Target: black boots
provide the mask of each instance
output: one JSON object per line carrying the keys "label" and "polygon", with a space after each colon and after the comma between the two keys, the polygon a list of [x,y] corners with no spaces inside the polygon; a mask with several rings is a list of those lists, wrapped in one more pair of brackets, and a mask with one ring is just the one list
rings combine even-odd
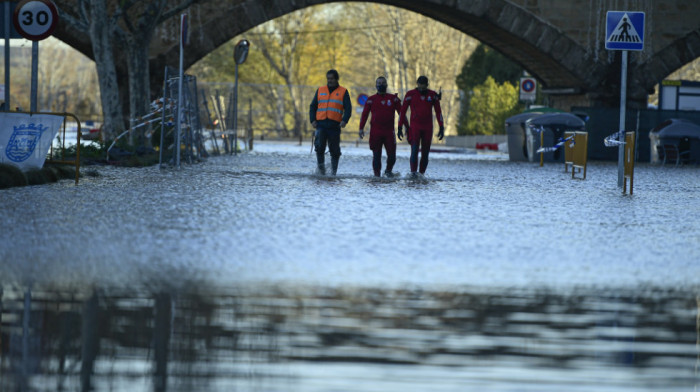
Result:
{"label": "black boots", "polygon": [[[325,175],[326,173],[325,162],[325,158],[324,153],[317,153],[317,173],[320,175]],[[331,175],[334,176],[336,175],[339,161],[339,157],[335,157],[331,156]]]}
{"label": "black boots", "polygon": [[317,151],[317,173],[320,175],[324,175],[326,174],[325,167],[325,155],[323,152],[319,153]]}
{"label": "black boots", "polygon": [[332,156],[331,159],[331,175],[336,176],[337,171],[339,162],[339,157],[337,156]]}

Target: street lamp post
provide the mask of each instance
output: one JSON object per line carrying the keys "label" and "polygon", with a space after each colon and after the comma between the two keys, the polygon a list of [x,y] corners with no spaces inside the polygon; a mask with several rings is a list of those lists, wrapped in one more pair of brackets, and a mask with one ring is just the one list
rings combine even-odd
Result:
{"label": "street lamp post", "polygon": [[237,154],[237,135],[238,131],[237,126],[238,104],[238,69],[239,65],[244,63],[247,58],[248,52],[249,52],[250,44],[248,40],[243,39],[237,43],[234,51],[235,69],[234,101],[234,115],[233,119],[234,139],[234,143],[233,150],[234,154]]}

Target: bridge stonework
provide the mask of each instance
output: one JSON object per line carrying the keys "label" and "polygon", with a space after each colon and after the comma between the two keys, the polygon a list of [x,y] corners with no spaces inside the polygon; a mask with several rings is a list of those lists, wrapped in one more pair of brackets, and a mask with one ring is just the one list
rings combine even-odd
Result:
{"label": "bridge stonework", "polygon": [[[647,94],[653,91],[654,85],[674,71],[700,56],[700,1],[696,0],[477,0],[373,0],[373,2],[391,5],[417,12],[451,26],[487,44],[520,64],[540,81],[553,94],[549,96],[555,106],[568,109],[567,105],[615,106],[619,104],[620,52],[604,50],[606,11],[641,11],[646,13],[644,51],[631,53],[628,78],[630,107],[645,107]],[[306,7],[339,1],[335,0],[201,0],[190,8],[191,45],[186,52],[185,67],[189,66],[232,38],[262,23]],[[172,34],[172,29],[177,29],[178,20],[174,19],[158,28],[150,49],[153,86],[159,86],[165,65],[177,66],[178,58],[177,34]],[[60,25],[55,36],[87,54],[91,55],[86,37]],[[74,5],[78,0],[55,0],[59,7]]]}

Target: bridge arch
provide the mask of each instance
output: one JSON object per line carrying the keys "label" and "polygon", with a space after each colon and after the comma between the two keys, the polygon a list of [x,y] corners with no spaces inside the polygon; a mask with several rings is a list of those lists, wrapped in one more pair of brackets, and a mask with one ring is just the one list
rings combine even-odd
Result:
{"label": "bridge arch", "polygon": [[636,67],[633,73],[637,86],[643,86],[647,90],[653,89],[654,85],[685,65],[700,57],[700,27],[699,29],[690,32],[686,35],[676,40],[643,63]]}
{"label": "bridge arch", "polygon": [[[586,59],[586,50],[554,26],[524,9],[505,0],[457,2],[435,0],[417,1],[378,0],[373,2],[395,6],[419,13],[446,24],[475,38],[497,50],[521,65],[548,87],[555,88],[564,87],[568,88],[585,89],[587,80],[597,71],[602,72],[591,59]],[[184,61],[187,68],[226,42],[258,25],[276,18],[307,7],[337,1],[304,1],[244,0],[237,2],[229,2],[226,8],[220,10],[217,16],[202,24],[198,33],[192,35],[207,38],[198,40],[186,53]],[[161,73],[165,65],[173,65],[178,56],[178,46],[173,45],[162,53],[152,64],[151,70],[156,74]]]}
{"label": "bridge arch", "polygon": [[[615,105],[619,92],[619,53],[602,55],[601,31],[606,9],[615,9],[616,0],[600,0],[595,4],[589,0],[572,0],[568,3],[557,0],[390,0],[362,0],[368,2],[390,5],[416,12],[446,24],[487,44],[518,63],[541,81],[544,87],[566,93],[560,100],[579,105],[595,104]],[[660,80],[700,56],[700,23],[696,16],[700,9],[698,0],[679,0],[661,4],[651,4],[641,0],[630,0],[629,7],[647,10],[647,26],[644,52],[630,57],[628,98],[631,105],[645,106],[647,95]],[[341,0],[197,0],[191,11],[200,15],[191,19],[192,44],[185,54],[184,65],[190,66],[234,37],[270,20],[310,6],[342,2]],[[177,37],[158,37],[151,44],[150,68],[153,91],[158,90],[165,65],[176,66],[179,57]],[[92,58],[89,37],[59,23],[54,36]],[[78,0],[54,0],[60,6],[75,6]],[[124,61],[117,52],[118,71],[125,75]]]}

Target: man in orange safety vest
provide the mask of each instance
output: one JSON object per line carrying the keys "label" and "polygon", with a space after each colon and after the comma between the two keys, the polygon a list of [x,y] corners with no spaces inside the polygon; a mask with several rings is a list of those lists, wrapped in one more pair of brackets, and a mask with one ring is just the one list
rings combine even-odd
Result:
{"label": "man in orange safety vest", "polygon": [[345,127],[352,113],[351,101],[347,89],[339,85],[339,75],[336,70],[332,69],[326,73],[327,85],[319,87],[310,106],[309,116],[312,126],[316,129],[315,138],[315,149],[317,157],[318,174],[325,175],[325,149],[328,144],[331,157],[331,174],[335,176],[337,172],[339,158],[341,154],[340,145],[340,138],[341,128]]}

